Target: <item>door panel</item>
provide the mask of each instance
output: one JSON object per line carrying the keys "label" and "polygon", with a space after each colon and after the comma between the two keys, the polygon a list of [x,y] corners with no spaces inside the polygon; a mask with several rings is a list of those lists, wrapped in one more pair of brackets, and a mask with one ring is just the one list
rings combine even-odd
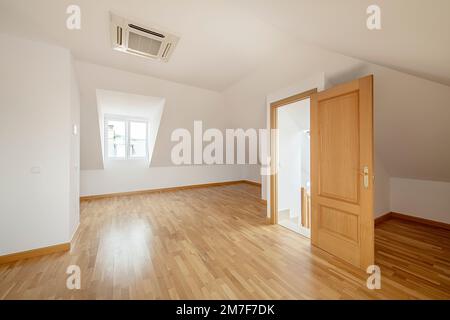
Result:
{"label": "door panel", "polygon": [[[374,263],[373,182],[373,95],[372,90],[374,77],[370,76],[361,79],[346,83],[316,94],[311,97],[311,175],[312,197],[312,225],[311,234],[312,244],[360,268],[365,268]],[[364,185],[364,167],[368,167],[369,185]]]}
{"label": "door panel", "polygon": [[320,180],[319,189],[319,195],[331,197],[341,200],[354,203],[358,203],[358,185],[359,175],[358,171],[359,163],[359,128],[358,95],[356,91],[351,93],[321,101],[318,114],[320,149],[319,176]]}
{"label": "door panel", "polygon": [[324,206],[320,206],[320,213],[319,221],[321,221],[321,228],[327,230],[336,235],[342,236],[343,238],[357,243],[358,239],[358,216],[352,213],[331,208]]}

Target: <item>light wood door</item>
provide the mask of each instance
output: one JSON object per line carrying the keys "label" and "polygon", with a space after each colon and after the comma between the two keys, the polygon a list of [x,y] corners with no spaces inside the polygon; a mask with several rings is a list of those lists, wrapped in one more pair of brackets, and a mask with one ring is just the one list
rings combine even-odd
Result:
{"label": "light wood door", "polygon": [[312,244],[360,268],[365,268],[374,263],[374,229],[373,206],[373,77],[369,76],[364,78],[340,85],[311,96],[311,175],[312,197],[312,223],[311,236]]}

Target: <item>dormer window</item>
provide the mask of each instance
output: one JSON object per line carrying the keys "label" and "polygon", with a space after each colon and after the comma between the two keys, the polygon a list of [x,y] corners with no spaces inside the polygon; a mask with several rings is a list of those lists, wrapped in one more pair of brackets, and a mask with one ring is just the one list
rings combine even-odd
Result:
{"label": "dormer window", "polygon": [[141,119],[128,118],[123,116],[105,116],[105,152],[106,158],[110,160],[143,159],[148,159],[148,121]]}

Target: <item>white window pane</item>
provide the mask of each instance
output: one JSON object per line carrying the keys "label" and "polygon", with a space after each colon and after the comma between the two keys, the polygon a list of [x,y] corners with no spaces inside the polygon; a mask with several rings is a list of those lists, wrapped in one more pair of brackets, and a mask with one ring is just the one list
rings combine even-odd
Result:
{"label": "white window pane", "polygon": [[143,122],[130,122],[130,140],[146,140],[147,138],[147,124]]}
{"label": "white window pane", "polygon": [[125,151],[126,151],[126,147],[125,144],[115,144],[113,140],[109,139],[108,142],[108,157],[117,158],[123,158],[126,156]]}
{"label": "white window pane", "polygon": [[124,158],[126,155],[126,126],[124,121],[108,120],[107,123],[108,153],[108,157]]}
{"label": "white window pane", "polygon": [[112,139],[115,143],[120,144],[125,144],[125,131],[126,133],[125,126],[126,128],[125,123],[126,122],[122,121],[109,120],[107,125],[108,135],[108,139]]}
{"label": "white window pane", "polygon": [[130,140],[130,151],[129,153],[130,157],[135,157],[133,158],[140,157],[145,157],[147,156],[146,151],[146,140]]}

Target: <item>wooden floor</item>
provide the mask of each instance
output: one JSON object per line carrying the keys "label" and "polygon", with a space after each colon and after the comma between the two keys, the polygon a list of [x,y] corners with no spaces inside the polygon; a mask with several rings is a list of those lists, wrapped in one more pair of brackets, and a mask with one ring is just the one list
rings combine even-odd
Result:
{"label": "wooden floor", "polygon": [[[280,226],[265,225],[265,206],[258,198],[259,188],[245,184],[224,186],[85,201],[81,205],[81,225],[73,241],[71,253],[51,255],[0,266],[0,299],[388,299],[450,299],[450,231],[397,220],[390,220],[376,228],[376,262],[382,269],[382,289],[373,291],[366,288],[367,274],[334,259],[327,254],[310,246],[309,240]],[[66,268],[70,265],[80,265],[82,290],[71,291],[66,288]]]}

